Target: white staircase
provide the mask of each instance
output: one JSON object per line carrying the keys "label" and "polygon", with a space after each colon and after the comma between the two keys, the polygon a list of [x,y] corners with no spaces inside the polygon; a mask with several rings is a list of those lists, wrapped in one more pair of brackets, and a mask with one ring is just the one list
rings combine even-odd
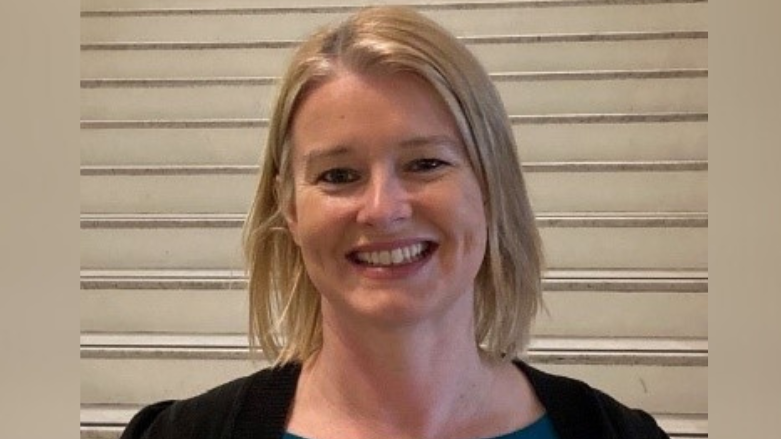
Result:
{"label": "white staircase", "polygon": [[[544,283],[547,311],[538,316],[529,361],[543,369],[583,379],[630,405],[650,411],[674,438],[707,438],[708,299],[707,2],[696,0],[599,0],[439,1],[416,0],[375,2],[413,4],[460,36],[490,70],[510,112],[549,264]],[[81,273],[81,438],[116,438],[138,407],[162,399],[187,397],[264,366],[247,361],[247,303],[239,242],[241,225],[253,191],[274,85],[297,41],[320,25],[339,20],[365,0],[133,0],[82,0]]]}

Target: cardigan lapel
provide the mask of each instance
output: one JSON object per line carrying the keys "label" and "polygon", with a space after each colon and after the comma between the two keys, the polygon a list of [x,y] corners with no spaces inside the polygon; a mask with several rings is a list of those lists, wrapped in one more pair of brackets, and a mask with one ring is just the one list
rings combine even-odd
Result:
{"label": "cardigan lapel", "polygon": [[552,375],[531,367],[521,360],[515,360],[515,364],[528,378],[538,398],[544,407],[561,439],[609,439],[614,437],[612,430],[607,425],[590,388],[586,384],[576,380]]}
{"label": "cardigan lapel", "polygon": [[236,419],[236,424],[231,438],[238,439],[281,439],[284,434],[289,411],[295,394],[298,380],[301,370],[301,365],[296,363],[291,363],[274,368],[262,370],[253,376],[249,384],[243,404]]}

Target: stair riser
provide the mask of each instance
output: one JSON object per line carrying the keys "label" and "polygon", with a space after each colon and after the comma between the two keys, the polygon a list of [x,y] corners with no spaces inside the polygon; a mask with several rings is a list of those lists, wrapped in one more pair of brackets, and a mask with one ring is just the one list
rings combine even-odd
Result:
{"label": "stair riser", "polygon": [[[143,404],[165,399],[186,397],[197,394],[221,383],[253,372],[264,364],[237,360],[169,359],[109,359],[91,358],[81,360],[81,403],[134,403]],[[541,365],[541,369],[582,379],[612,395],[624,403],[650,411],[677,413],[707,413],[707,367],[691,366],[641,366],[568,364],[564,365]]]}
{"label": "stair riser", "polygon": [[[645,211],[671,211],[700,212],[707,211],[707,171],[676,171],[670,172],[619,171],[615,172],[526,172],[529,197],[536,212],[559,212],[602,211],[612,212]],[[239,213],[248,211],[257,183],[257,175],[180,175],[82,176],[80,180],[82,213],[127,213],[131,212],[182,213],[194,212]]]}
{"label": "stair riser", "polygon": [[[461,10],[423,10],[425,14],[459,36],[501,35],[545,33],[574,33],[620,31],[665,31],[673,29],[707,30],[707,3],[694,4],[603,5],[536,8],[521,7],[507,8],[488,8]],[[82,43],[142,41],[182,41],[293,40],[302,39],[318,28],[341,21],[349,14],[345,12],[327,13],[310,13],[203,15],[185,15],[120,17],[81,17],[81,39]]]}
{"label": "stair riser", "polygon": [[[496,81],[508,114],[519,115],[589,113],[628,113],[707,112],[707,78],[645,78],[639,79],[519,81]],[[238,119],[265,118],[269,116],[276,85],[217,85],[200,87],[104,88],[87,88],[81,90],[81,117],[85,120],[151,120]]]}
{"label": "stair riser", "polygon": [[707,293],[624,292],[574,291],[566,292],[545,292],[543,296],[548,313],[541,311],[537,318],[532,334],[548,336],[586,337],[591,336],[602,337],[619,335],[629,337],[683,337],[708,338]]}
{"label": "stair riser", "polygon": [[[666,123],[604,124],[565,124],[515,125],[513,129],[522,162],[565,161],[644,161],[707,160],[707,122],[670,122]],[[257,165],[266,140],[267,128],[216,129],[129,129],[81,130],[80,141],[81,165],[109,165]]]}
{"label": "stair riser", "polygon": [[[603,337],[618,334],[631,337],[690,337],[707,338],[707,293],[695,293],[567,291],[546,291],[544,298],[549,315],[542,311],[538,317],[533,334],[549,336],[586,336]],[[248,327],[248,303],[246,291],[242,290],[81,290],[81,332],[166,332],[189,333],[245,333]]]}
{"label": "stair riser", "polygon": [[[541,232],[546,251],[548,264],[551,269],[569,268],[578,269],[644,268],[651,269],[703,269],[707,267],[707,228],[615,228],[611,227],[581,228],[542,227]],[[173,228],[169,229],[81,229],[81,269],[182,269],[243,268],[240,244],[240,228]]]}
{"label": "stair riser", "polygon": [[124,430],[124,426],[120,427],[116,426],[112,426],[108,427],[104,426],[86,426],[82,425],[80,429],[80,439],[119,439]]}
{"label": "stair riser", "polygon": [[[489,72],[516,71],[560,71],[682,68],[707,68],[707,39],[663,39],[662,40],[538,43],[522,44],[513,43],[499,44],[467,44]],[[261,48],[255,49],[165,50],[86,50],[81,52],[81,78],[176,78],[281,76],[292,52],[291,48]]]}

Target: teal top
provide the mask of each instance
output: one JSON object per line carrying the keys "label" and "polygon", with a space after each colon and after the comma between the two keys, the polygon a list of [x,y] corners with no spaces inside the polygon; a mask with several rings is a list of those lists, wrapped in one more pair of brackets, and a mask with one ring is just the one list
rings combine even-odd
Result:
{"label": "teal top", "polygon": [[[528,426],[507,434],[492,438],[485,438],[488,439],[559,439],[559,437],[553,429],[553,425],[547,413]],[[283,435],[283,439],[307,439],[300,436],[287,432]]]}

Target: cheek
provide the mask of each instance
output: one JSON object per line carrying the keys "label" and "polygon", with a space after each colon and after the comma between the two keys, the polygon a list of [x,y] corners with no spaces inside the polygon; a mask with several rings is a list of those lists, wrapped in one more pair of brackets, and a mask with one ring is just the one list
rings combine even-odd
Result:
{"label": "cheek", "polygon": [[479,237],[476,241],[485,242],[487,231],[487,224],[484,203],[482,193],[475,182],[466,186],[467,188],[463,193],[462,198],[459,204],[461,207],[459,214],[465,224],[465,227],[471,229],[475,237]]}
{"label": "cheek", "polygon": [[303,190],[298,192],[296,204],[297,220],[296,229],[297,241],[304,251],[314,254],[328,249],[328,247],[335,246],[338,238],[344,235],[344,229],[349,217],[347,207],[344,202],[334,201],[312,190]]}
{"label": "cheek", "polygon": [[450,193],[449,196],[440,198],[437,203],[444,208],[439,209],[440,217],[446,230],[448,229],[456,246],[457,258],[468,260],[477,264],[481,264],[486,250],[487,240],[487,225],[481,192],[474,184],[464,184],[465,190]]}

